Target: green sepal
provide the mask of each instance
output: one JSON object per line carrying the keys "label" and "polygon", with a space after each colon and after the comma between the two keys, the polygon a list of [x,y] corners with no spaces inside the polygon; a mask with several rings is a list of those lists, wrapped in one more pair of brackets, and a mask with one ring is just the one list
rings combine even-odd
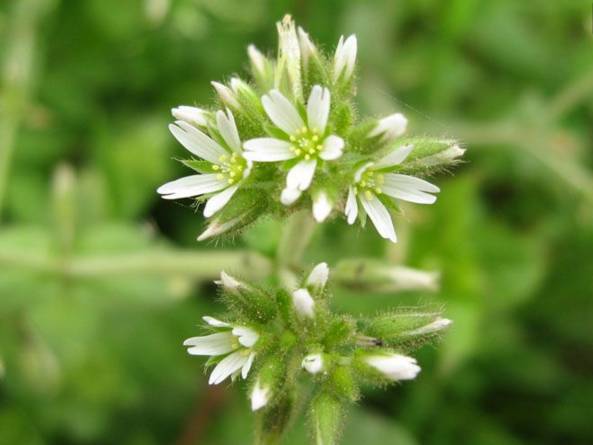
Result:
{"label": "green sepal", "polygon": [[315,445],[332,445],[336,444],[341,430],[344,413],[343,403],[331,394],[327,392],[322,392],[315,397],[311,404],[310,417],[310,422]]}

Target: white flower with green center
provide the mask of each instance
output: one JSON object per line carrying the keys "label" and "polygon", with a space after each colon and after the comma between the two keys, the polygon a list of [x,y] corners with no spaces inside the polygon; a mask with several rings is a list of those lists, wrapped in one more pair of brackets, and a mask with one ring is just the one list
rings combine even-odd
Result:
{"label": "white flower with green center", "polygon": [[326,134],[328,120],[330,108],[330,94],[328,89],[317,85],[312,88],[306,107],[306,123],[301,116],[294,105],[279,91],[273,90],[262,97],[262,104],[269,118],[284,134],[285,138],[274,138],[270,137],[250,139],[244,143],[245,157],[251,161],[266,162],[275,162],[291,160],[297,161],[288,173],[282,201],[287,205],[297,200],[301,193],[310,187],[317,165],[325,161],[332,161],[339,158],[342,154],[344,146],[344,141],[340,136]]}
{"label": "white flower with green center", "polygon": [[431,204],[436,201],[436,197],[430,193],[437,193],[441,190],[436,186],[424,180],[412,176],[388,172],[391,168],[403,162],[412,150],[413,146],[409,145],[398,148],[375,163],[370,162],[361,167],[355,174],[354,183],[349,189],[345,209],[345,213],[349,224],[353,224],[359,214],[359,203],[364,211],[370,218],[378,232],[383,238],[396,242],[397,238],[391,217],[387,208],[381,200],[385,197],[421,204]]}
{"label": "white flower with green center", "polygon": [[207,201],[203,214],[206,218],[213,215],[225,206],[250,174],[253,163],[245,158],[235,121],[231,111],[227,110],[226,115],[222,110],[216,113],[217,129],[222,139],[221,144],[184,120],[179,120],[169,126],[170,131],[174,136],[188,151],[211,164],[204,170],[210,172],[184,177],[167,183],[156,190],[165,199],[177,199],[202,196],[208,194],[213,194]]}
{"label": "white flower with green center", "polygon": [[259,339],[259,334],[252,329],[244,326],[235,326],[209,316],[202,317],[206,323],[219,331],[209,335],[194,337],[185,340],[183,345],[188,347],[187,352],[191,355],[196,355],[216,357],[227,355],[215,365],[209,379],[209,384],[214,385],[221,383],[230,376],[233,380],[240,375],[243,379],[247,377],[256,355],[252,349]]}

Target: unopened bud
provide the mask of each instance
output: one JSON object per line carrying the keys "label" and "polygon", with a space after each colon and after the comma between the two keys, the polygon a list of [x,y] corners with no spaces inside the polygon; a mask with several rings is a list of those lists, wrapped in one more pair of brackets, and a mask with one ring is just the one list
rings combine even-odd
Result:
{"label": "unopened bud", "polygon": [[387,378],[394,381],[405,380],[409,380],[413,379],[417,376],[421,369],[414,358],[399,354],[391,353],[392,354],[375,355],[371,355],[364,357],[364,361]]}
{"label": "unopened bud", "polygon": [[293,301],[294,306],[297,313],[301,316],[309,318],[313,318],[314,315],[315,303],[308,290],[301,288],[303,289],[298,289],[292,293]]}
{"label": "unopened bud", "polygon": [[235,109],[239,109],[240,105],[234,95],[232,90],[226,86],[218,82],[212,81],[211,84],[215,89],[218,95],[220,100],[226,105],[230,107]]}
{"label": "unopened bud", "polygon": [[356,60],[357,50],[357,40],[355,35],[350,35],[345,41],[343,36],[340,37],[334,59],[334,68],[333,77],[335,83],[343,76],[343,80],[348,81],[352,76]]}
{"label": "unopened bud", "polygon": [[375,137],[380,136],[382,141],[386,142],[390,142],[403,135],[406,130],[408,122],[407,118],[402,113],[396,113],[379,120],[373,130],[369,133],[369,137]]}
{"label": "unopened bud", "polygon": [[252,411],[256,411],[262,408],[268,404],[269,400],[270,392],[270,388],[262,386],[259,379],[258,379],[252,390],[250,398],[251,400],[251,407]]}
{"label": "unopened bud", "polygon": [[311,354],[306,356],[302,361],[301,365],[305,370],[311,374],[316,374],[324,370],[324,360],[322,354],[316,353],[318,354]]}

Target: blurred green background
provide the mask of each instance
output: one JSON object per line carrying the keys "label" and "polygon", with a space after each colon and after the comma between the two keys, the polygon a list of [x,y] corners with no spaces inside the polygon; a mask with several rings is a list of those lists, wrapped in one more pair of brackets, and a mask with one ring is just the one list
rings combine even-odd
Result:
{"label": "blurred green background", "polygon": [[[188,356],[180,342],[196,333],[200,315],[220,311],[211,281],[222,266],[245,276],[264,276],[266,260],[276,249],[280,224],[265,220],[235,242],[196,243],[204,221],[187,204],[161,201],[154,191],[158,185],[183,174],[183,168],[172,159],[184,153],[166,129],[171,106],[208,103],[215,97],[208,82],[246,71],[248,42],[270,53],[276,46],[275,22],[288,12],[325,48],[332,49],[340,34],[357,33],[359,45],[359,110],[376,115],[398,110],[409,116],[411,133],[458,137],[468,149],[465,163],[451,174],[434,179],[443,189],[436,206],[410,206],[395,220],[401,242],[391,247],[372,231],[349,227],[340,219],[318,228],[305,261],[327,260],[332,266],[342,258],[369,257],[442,273],[442,290],[381,295],[338,291],[334,306],[358,315],[417,301],[442,303],[455,323],[441,345],[418,352],[423,371],[417,380],[382,391],[371,391],[350,413],[343,444],[471,444],[475,445],[556,444],[593,444],[593,39],[590,1],[514,0],[326,0],[4,0],[0,10],[0,444],[126,444],[249,444],[252,420],[242,385],[207,388],[202,359]],[[306,434],[300,421],[288,435],[288,444],[304,443]]]}

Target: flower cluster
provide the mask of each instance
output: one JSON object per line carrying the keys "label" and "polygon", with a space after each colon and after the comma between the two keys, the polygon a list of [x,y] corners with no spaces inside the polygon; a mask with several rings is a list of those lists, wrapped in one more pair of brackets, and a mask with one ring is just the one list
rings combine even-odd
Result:
{"label": "flower cluster", "polygon": [[311,208],[315,221],[322,222],[333,215],[343,214],[350,225],[358,220],[364,226],[367,215],[380,235],[394,243],[397,239],[390,212],[398,208],[393,200],[424,204],[434,203],[440,188],[416,176],[432,174],[455,163],[464,152],[453,139],[404,137],[408,121],[400,112],[383,118],[358,119],[354,106],[357,41],[355,36],[341,37],[333,55],[321,52],[302,28],[296,28],[290,17],[278,24],[279,40],[279,57],[273,61],[250,44],[248,51],[251,67],[251,81],[246,81],[234,76],[228,83],[212,82],[218,97],[218,107],[211,110],[183,105],[171,110],[177,121],[169,126],[173,136],[195,157],[182,162],[197,173],[165,184],[157,190],[166,199],[194,198],[198,203],[205,201],[204,216],[213,219],[199,239],[238,231],[264,214],[283,216],[295,208]]}
{"label": "flower cluster", "polygon": [[293,291],[279,290],[271,291],[237,279],[223,272],[219,283],[222,298],[228,309],[224,321],[211,317],[203,317],[209,334],[187,339],[184,343],[189,354],[210,356],[206,366],[214,366],[209,379],[210,384],[219,384],[229,377],[233,380],[239,376],[249,380],[249,394],[252,410],[273,409],[290,397],[290,385],[301,379],[307,379],[314,384],[315,398],[330,399],[339,405],[357,400],[360,384],[379,384],[414,379],[421,370],[416,360],[408,355],[414,349],[438,336],[451,322],[441,317],[439,310],[398,310],[359,320],[331,312],[328,305],[330,296],[327,287],[329,268],[325,262],[314,267]]}

